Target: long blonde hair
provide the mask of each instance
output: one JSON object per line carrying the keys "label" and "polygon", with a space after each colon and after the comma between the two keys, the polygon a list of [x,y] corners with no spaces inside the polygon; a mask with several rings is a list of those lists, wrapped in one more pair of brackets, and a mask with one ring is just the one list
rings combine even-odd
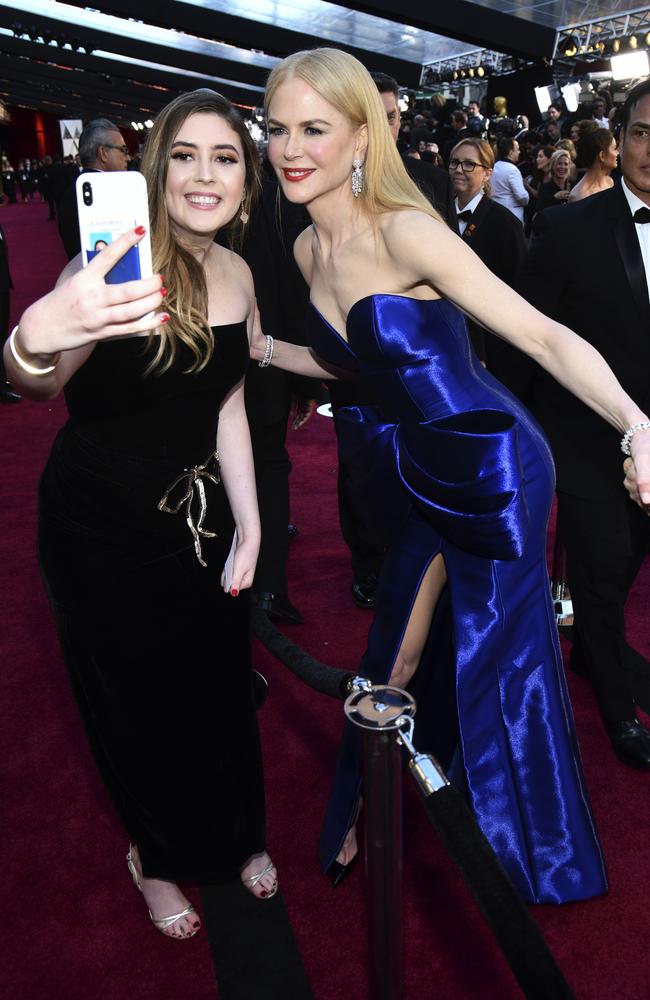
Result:
{"label": "long blonde hair", "polygon": [[[200,89],[179,96],[160,111],[150,132],[144,150],[141,169],[147,181],[154,271],[164,274],[168,292],[163,306],[170,315],[169,322],[149,336],[148,345],[155,347],[155,352],[146,369],[147,373],[163,374],[173,364],[180,341],[190,349],[193,359],[185,371],[194,372],[203,369],[212,355],[214,344],[208,321],[208,296],[203,266],[175,237],[166,206],[166,182],[172,144],[185,120],[194,113],[211,113],[223,118],[238,136],[242,144],[245,164],[245,184],[242,208],[249,215],[260,185],[260,167],[257,149],[239,113],[225,97],[210,89]],[[238,213],[228,226],[235,231],[241,226]]]}
{"label": "long blonde hair", "polygon": [[265,108],[267,115],[274,95],[280,85],[292,78],[299,78],[347,118],[353,128],[359,128],[365,124],[368,130],[368,145],[363,169],[364,177],[359,206],[372,218],[389,211],[417,209],[440,221],[441,217],[408,175],[389,129],[386,113],[376,85],[363,64],[350,54],[334,48],[324,47],[297,52],[287,57],[274,67],[268,79],[265,95]]}

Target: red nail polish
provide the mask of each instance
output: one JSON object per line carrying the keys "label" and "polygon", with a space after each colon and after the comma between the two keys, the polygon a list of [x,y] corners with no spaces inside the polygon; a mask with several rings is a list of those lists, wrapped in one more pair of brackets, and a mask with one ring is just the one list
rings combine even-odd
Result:
{"label": "red nail polish", "polygon": [[231,588],[230,595],[234,597],[238,596],[239,591],[235,588]]}
{"label": "red nail polish", "polygon": [[140,225],[135,228],[135,233],[138,235],[144,235],[146,232],[145,226]]}
{"label": "red nail polish", "polygon": [[170,318],[169,314],[166,313],[161,316],[161,318],[160,322],[163,324],[168,322]]}
{"label": "red nail polish", "polygon": [[167,288],[163,286],[160,290],[161,294],[163,297],[167,296],[168,292]]}

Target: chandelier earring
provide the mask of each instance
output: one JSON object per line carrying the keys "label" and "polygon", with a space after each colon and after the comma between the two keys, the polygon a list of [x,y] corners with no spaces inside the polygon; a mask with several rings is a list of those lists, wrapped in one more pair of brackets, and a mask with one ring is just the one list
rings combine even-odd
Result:
{"label": "chandelier earring", "polygon": [[353,164],[353,168],[351,180],[352,188],[352,193],[355,198],[359,197],[363,187],[363,169],[362,171],[363,161],[360,159],[354,159]]}
{"label": "chandelier earring", "polygon": [[241,208],[239,218],[242,224],[245,225],[249,222],[249,213],[245,209],[246,193],[244,192],[240,208]]}

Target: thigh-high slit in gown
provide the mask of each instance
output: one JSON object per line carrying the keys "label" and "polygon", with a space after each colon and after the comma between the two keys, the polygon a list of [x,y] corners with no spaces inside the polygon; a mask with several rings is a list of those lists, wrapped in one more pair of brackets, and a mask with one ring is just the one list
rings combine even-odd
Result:
{"label": "thigh-high slit in gown", "polygon": [[[70,418],[56,439],[40,484],[39,523],[40,559],[63,651],[94,756],[115,806],[132,840],[138,844],[145,876],[207,884],[231,881],[251,854],[264,850],[264,802],[261,754],[251,683],[249,618],[246,592],[234,599],[223,592],[219,579],[233,538],[233,519],[214,456],[220,403],[243,376],[249,359],[245,322],[213,328],[214,354],[201,372],[183,373],[193,358],[183,345],[172,368],[163,374],[143,374],[149,359],[143,337],[100,343],[65,387]],[[193,502],[171,515],[158,507],[176,477],[183,476],[170,493],[167,506],[172,508],[191,490]],[[188,516],[198,534],[203,490],[207,509],[203,529],[215,536],[199,535],[202,566]]]}
{"label": "thigh-high slit in gown", "polygon": [[[417,699],[416,746],[459,768],[460,777],[480,826],[525,900],[560,903],[597,896],[607,888],[603,859],[585,787],[552,607],[546,562],[546,534],[554,487],[554,468],[549,447],[539,427],[518,401],[480,365],[469,344],[464,317],[448,300],[417,300],[404,295],[377,294],[361,298],[349,312],[345,340],[312,305],[309,312],[310,344],[320,358],[353,374],[375,406],[345,407],[338,415],[339,448],[356,478],[355,487],[387,552],[378,587],[376,611],[359,671],[376,683],[388,682],[418,589],[434,556],[443,555],[448,583],[435,609],[419,667],[410,686]],[[353,819],[360,788],[360,750],[357,732],[346,723],[320,843],[321,864],[326,871],[336,856]]]}

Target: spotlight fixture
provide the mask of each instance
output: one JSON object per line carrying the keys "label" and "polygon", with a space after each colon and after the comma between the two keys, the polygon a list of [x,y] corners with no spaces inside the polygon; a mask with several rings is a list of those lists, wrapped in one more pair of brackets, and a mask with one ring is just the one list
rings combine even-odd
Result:
{"label": "spotlight fixture", "polygon": [[570,58],[576,55],[578,51],[578,43],[575,37],[571,35],[567,35],[559,42],[559,50],[562,55]]}
{"label": "spotlight fixture", "polygon": [[630,52],[611,58],[611,69],[614,80],[622,80],[635,79],[639,77],[647,76],[650,69],[650,65],[647,51],[639,51],[635,52]]}
{"label": "spotlight fixture", "polygon": [[650,46],[650,30],[645,36],[645,37],[644,41],[646,46]]}
{"label": "spotlight fixture", "polygon": [[478,65],[476,72],[479,78],[483,78],[484,77],[486,72],[484,67],[482,65]]}
{"label": "spotlight fixture", "polygon": [[617,55],[621,49],[621,38],[615,38],[612,43],[612,52]]}
{"label": "spotlight fixture", "polygon": [[629,36],[627,40],[627,45],[630,50],[633,51],[637,49],[639,44],[637,36],[633,34],[633,35]]}
{"label": "spotlight fixture", "polygon": [[475,71],[473,67],[470,67],[469,71],[469,76],[470,78],[474,78],[475,74]]}
{"label": "spotlight fixture", "polygon": [[152,128],[154,123],[151,119],[147,119],[144,123],[144,124],[147,129],[151,129]]}

